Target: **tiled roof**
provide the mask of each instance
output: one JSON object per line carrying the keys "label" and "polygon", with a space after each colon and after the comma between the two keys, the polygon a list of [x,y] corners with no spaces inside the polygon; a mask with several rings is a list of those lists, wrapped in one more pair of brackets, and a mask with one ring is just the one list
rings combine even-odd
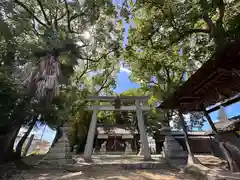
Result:
{"label": "tiled roof", "polygon": [[120,135],[129,134],[136,134],[138,133],[137,129],[133,126],[123,125],[98,125],[97,128],[97,134],[116,134]]}

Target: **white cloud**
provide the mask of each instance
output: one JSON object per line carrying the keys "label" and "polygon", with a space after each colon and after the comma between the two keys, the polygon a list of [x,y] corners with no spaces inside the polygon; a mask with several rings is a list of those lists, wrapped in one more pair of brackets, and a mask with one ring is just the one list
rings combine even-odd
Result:
{"label": "white cloud", "polygon": [[[23,136],[25,134],[28,129],[27,127],[21,127],[19,131],[18,136]],[[38,136],[40,132],[39,130],[34,129],[30,132],[29,136],[33,135],[32,134],[36,136]]]}
{"label": "white cloud", "polygon": [[123,67],[120,67],[120,72],[125,72],[129,74],[132,72],[128,69]]}
{"label": "white cloud", "polygon": [[90,32],[89,31],[85,31],[84,30],[83,35],[85,39],[89,39],[91,36]]}
{"label": "white cloud", "polygon": [[84,44],[82,41],[78,41],[77,40],[76,45],[81,46],[85,45]]}
{"label": "white cloud", "polygon": [[125,60],[121,60],[120,63],[120,72],[125,72],[129,74],[131,73],[130,67],[123,61]]}
{"label": "white cloud", "polygon": [[189,113],[187,114],[182,115],[184,116],[184,120],[188,122],[190,121],[190,114]]}
{"label": "white cloud", "polygon": [[[179,119],[179,118],[178,114],[174,114],[172,117],[172,120],[169,121],[169,126],[174,130],[179,130],[175,128],[177,126],[175,125],[179,123],[177,122]],[[188,113],[189,114],[184,114],[183,116],[186,123],[188,124],[190,121],[190,114]]]}

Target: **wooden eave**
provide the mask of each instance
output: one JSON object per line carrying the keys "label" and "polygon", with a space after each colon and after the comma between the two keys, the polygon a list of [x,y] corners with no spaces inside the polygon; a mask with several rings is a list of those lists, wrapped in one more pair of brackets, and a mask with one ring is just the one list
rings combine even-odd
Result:
{"label": "wooden eave", "polygon": [[175,91],[175,93],[157,107],[164,109],[180,109],[184,112],[195,111],[201,111],[201,103],[206,107],[213,105],[220,101],[223,101],[227,99],[237,95],[240,91],[240,40],[239,40],[227,45],[224,49],[215,53],[211,59],[204,63],[202,67],[197,70],[182,86]]}

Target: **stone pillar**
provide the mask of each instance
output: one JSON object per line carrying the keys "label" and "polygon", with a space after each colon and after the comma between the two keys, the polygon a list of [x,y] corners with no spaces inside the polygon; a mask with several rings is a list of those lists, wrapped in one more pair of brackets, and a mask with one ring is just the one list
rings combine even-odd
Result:
{"label": "stone pillar", "polygon": [[185,152],[181,146],[174,138],[171,134],[171,132],[170,127],[165,127],[160,131],[164,132],[165,136],[165,138],[162,149],[162,155],[168,162],[172,164],[185,165],[187,162],[188,157],[188,153],[186,151]]}
{"label": "stone pillar", "polygon": [[66,123],[62,128],[61,126],[61,129],[63,133],[64,142],[65,156],[66,159],[69,163],[72,159],[72,153],[70,151],[70,147],[68,139],[68,134],[69,128]]}
{"label": "stone pillar", "polygon": [[139,142],[139,146],[140,146],[138,154],[139,156],[142,155],[143,155],[143,146],[141,142],[141,139]]}
{"label": "stone pillar", "polygon": [[105,141],[101,144],[100,153],[105,155],[106,153],[106,147],[107,141]]}
{"label": "stone pillar", "polygon": [[131,144],[126,141],[125,144],[126,145],[125,150],[125,155],[128,155],[132,153],[132,149]]}
{"label": "stone pillar", "polygon": [[67,130],[68,132],[69,128],[66,123],[63,127],[60,127],[61,132],[62,130],[62,135],[57,141],[54,145],[55,146],[51,147],[49,151],[40,163],[43,164],[50,164],[56,166],[61,166],[66,165],[73,162],[70,151],[68,139],[67,134]]}
{"label": "stone pillar", "polygon": [[140,133],[140,138],[142,145],[143,150],[144,160],[150,160],[151,158],[149,146],[147,136],[145,130],[144,121],[141,107],[140,102],[140,100],[136,100],[136,110],[138,125]]}
{"label": "stone pillar", "polygon": [[94,110],[92,116],[91,122],[89,128],[87,139],[84,152],[84,156],[83,157],[86,162],[91,162],[92,160],[91,156],[92,154],[94,140],[96,128],[97,121],[97,117],[98,111],[96,110]]}

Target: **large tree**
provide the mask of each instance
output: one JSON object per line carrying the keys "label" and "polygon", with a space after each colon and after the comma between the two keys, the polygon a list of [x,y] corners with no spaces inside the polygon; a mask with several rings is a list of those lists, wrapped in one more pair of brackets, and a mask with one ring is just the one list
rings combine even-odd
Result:
{"label": "large tree", "polygon": [[[175,44],[188,41],[188,47],[191,47],[190,51],[195,51],[195,53],[200,50],[201,56],[205,55],[202,53],[211,53],[210,49],[214,49],[216,47],[220,47],[226,43],[239,37],[239,13],[237,10],[240,2],[232,0],[209,0],[211,1],[203,0],[180,1],[178,0],[166,0],[159,2],[152,0],[148,0],[144,1],[137,1],[133,6],[132,11],[134,20],[137,26],[140,22],[140,26],[139,30],[143,33],[137,40],[146,39],[153,48],[158,49],[166,49]],[[194,47],[196,43],[199,47]]]}
{"label": "large tree", "polygon": [[[160,6],[147,2],[139,1],[132,7],[133,17],[135,24],[135,28],[130,30],[129,37],[129,41],[124,56],[124,60],[130,67],[132,79],[138,82],[145,91],[149,91],[157,101],[163,101],[170,97],[178,87],[186,80],[188,75],[193,73],[198,67],[198,65],[193,57],[194,52],[191,48],[191,44],[187,44],[185,39],[181,36],[176,36],[176,28],[172,27],[171,17],[167,16],[172,5],[166,1]],[[159,112],[163,124],[168,124],[174,115],[178,115],[177,111],[167,110],[165,111]],[[187,132],[186,123],[180,121],[183,129],[187,138]],[[178,7],[182,4],[179,2]],[[189,36],[185,37],[189,39]],[[186,138],[186,144],[188,142]]]}
{"label": "large tree", "polygon": [[[119,49],[118,42],[114,35],[116,32],[112,25],[112,20],[115,16],[113,7],[111,1],[86,1],[81,4],[77,1],[60,1],[56,0],[46,1],[42,0],[32,1],[13,0],[15,1],[1,1],[0,21],[1,23],[0,34],[1,68],[4,68],[3,74],[11,74],[11,79],[17,85],[12,87],[11,83],[5,83],[7,89],[18,87],[22,90],[20,94],[14,95],[15,91],[8,91],[9,95],[17,100],[12,102],[12,106],[5,106],[3,110],[6,118],[10,118],[12,123],[4,124],[3,128],[8,133],[6,126],[12,127],[10,135],[13,143],[18,130],[25,121],[28,122],[33,118],[27,114],[34,112],[33,116],[41,114],[44,120],[54,124],[63,124],[51,120],[55,113],[62,114],[69,112],[64,111],[58,97],[68,89],[72,92],[79,88],[83,83],[86,87],[84,89],[93,88],[87,91],[95,93],[100,92],[107,87],[114,85],[112,73],[116,72],[118,62],[117,58]],[[74,101],[81,102],[84,96]],[[89,72],[96,73],[96,78]],[[21,85],[25,85],[26,89],[24,90]],[[72,109],[78,110],[74,105]],[[85,90],[81,90],[83,95]],[[92,83],[93,87],[88,85]]]}

